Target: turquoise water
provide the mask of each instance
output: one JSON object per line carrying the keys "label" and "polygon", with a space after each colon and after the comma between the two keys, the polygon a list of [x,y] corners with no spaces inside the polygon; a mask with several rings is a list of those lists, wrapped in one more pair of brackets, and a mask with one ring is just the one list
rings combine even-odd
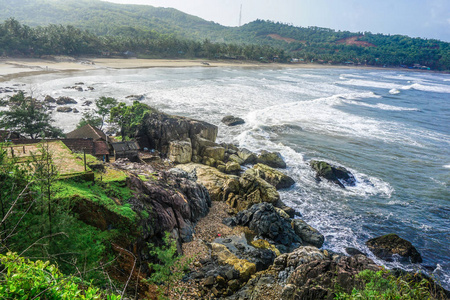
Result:
{"label": "turquoise water", "polygon": [[[395,233],[412,242],[423,256],[423,264],[402,264],[398,262],[387,263],[371,256],[376,262],[391,267],[401,267],[408,270],[421,269],[435,276],[449,289],[450,281],[450,75],[382,70],[318,69],[176,68],[156,68],[133,70],[101,70],[64,74],[43,75],[17,79],[14,83],[25,83],[38,97],[67,95],[79,100],[78,110],[87,110],[80,103],[105,95],[124,100],[127,95],[136,94],[146,95],[145,103],[172,114],[182,115],[204,120],[219,126],[219,141],[232,142],[254,151],[266,150],[279,151],[284,157],[289,166],[286,172],[296,180],[295,186],[281,192],[282,199],[302,213],[305,220],[325,235],[325,248],[344,253],[345,247],[354,247],[369,253],[364,243],[367,239],[389,233]],[[327,182],[316,182],[308,163],[309,159],[320,159],[344,166],[355,174],[357,185],[345,190]],[[54,114],[58,124],[71,131],[81,116],[76,114]],[[241,117],[247,122],[242,126],[228,128],[219,122],[227,113]],[[79,92],[62,88],[80,81],[95,88],[93,92]],[[0,84],[6,87],[14,82]]]}

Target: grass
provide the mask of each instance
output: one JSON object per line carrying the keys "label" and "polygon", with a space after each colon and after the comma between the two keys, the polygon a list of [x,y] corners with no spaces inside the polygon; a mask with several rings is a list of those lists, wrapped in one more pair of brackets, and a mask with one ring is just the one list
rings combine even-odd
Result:
{"label": "grass", "polygon": [[127,174],[124,172],[120,170],[114,169],[107,166],[105,168],[105,172],[100,173],[96,173],[97,177],[100,178],[101,176],[101,181],[106,182],[112,182],[125,181],[127,177]]}
{"label": "grass", "polygon": [[133,222],[136,220],[136,213],[131,209],[130,205],[126,202],[132,195],[131,190],[119,182],[98,183],[69,180],[65,181],[59,181],[55,183],[57,191],[58,191],[54,198],[63,199],[75,199],[79,197],[100,205],[115,213],[128,219]]}

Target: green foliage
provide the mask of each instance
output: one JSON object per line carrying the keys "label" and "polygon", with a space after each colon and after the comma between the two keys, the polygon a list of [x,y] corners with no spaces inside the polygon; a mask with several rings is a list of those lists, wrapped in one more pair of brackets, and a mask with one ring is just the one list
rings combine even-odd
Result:
{"label": "green foliage", "polygon": [[357,275],[357,279],[360,279],[361,284],[360,288],[356,287],[352,290],[351,295],[343,292],[337,293],[335,299],[339,300],[368,299],[386,299],[390,300],[399,299],[412,299],[416,300],[435,299],[431,294],[429,288],[429,282],[424,279],[418,282],[413,280],[410,280],[406,277],[396,277],[392,275],[387,271],[383,270],[376,272],[369,270],[364,270]]}
{"label": "green foliage", "polygon": [[103,120],[102,122],[102,118],[98,116],[94,113],[91,111],[86,111],[88,112],[84,112],[81,119],[77,125],[77,129],[89,124],[95,127],[99,127],[102,126]]}
{"label": "green foliage", "polygon": [[97,127],[100,129],[103,127],[105,120],[109,119],[110,112],[112,108],[118,104],[118,102],[115,98],[103,96],[95,100],[96,108],[94,112],[90,111],[84,113],[82,118],[77,126],[79,128],[87,124]]}
{"label": "green foliage", "polygon": [[96,112],[101,118],[102,122],[100,128],[100,129],[103,127],[105,119],[109,117],[111,109],[118,104],[118,102],[115,98],[102,96],[98,99],[96,99],[95,103],[97,107]]}
{"label": "green foliage", "polygon": [[160,247],[155,246],[154,244],[150,244],[150,254],[156,257],[159,263],[150,263],[149,266],[153,272],[147,280],[148,283],[157,284],[158,299],[169,299],[169,292],[171,291],[177,294],[181,294],[181,290],[175,287],[174,286],[175,282],[179,280],[183,277],[188,265],[192,262],[192,259],[186,259],[185,257],[177,255],[177,245],[175,240],[170,238],[170,234],[166,231],[163,241],[163,245]]}
{"label": "green foliage", "polygon": [[10,98],[11,105],[9,110],[0,112],[0,128],[4,128],[9,130],[16,131],[28,136],[33,139],[44,137],[58,137],[63,136],[62,130],[51,125],[53,121],[50,114],[47,111],[45,104],[31,97],[26,97],[22,91],[20,91]]}
{"label": "green foliage", "polygon": [[141,103],[137,101],[134,101],[132,106],[128,106],[122,102],[117,105],[111,109],[110,116],[110,122],[115,123],[119,125],[121,129],[121,135],[123,141],[127,136],[131,135],[137,126],[140,125],[146,114],[152,113],[152,108],[145,104]]}
{"label": "green foliage", "polygon": [[97,288],[90,286],[81,290],[80,288],[83,284],[80,279],[70,276],[64,276],[55,265],[39,260],[34,262],[23,258],[14,253],[9,252],[4,255],[0,254],[0,259],[1,263],[4,267],[0,275],[0,299],[65,299],[69,300],[74,299],[86,300],[91,299],[103,299],[118,300],[121,296],[113,295],[105,295]]}
{"label": "green foliage", "polygon": [[[0,27],[0,52],[9,55],[20,55],[39,56],[44,54],[53,55],[99,55],[102,51],[117,56],[129,51],[142,58],[199,58],[246,59],[258,61],[271,61],[273,57],[278,57],[278,61],[287,62],[291,57],[337,64],[351,61],[356,64],[379,66],[412,66],[416,63],[440,70],[450,70],[450,43],[430,39],[410,38],[406,36],[375,34],[368,32],[359,32],[339,31],[314,26],[305,28],[271,21],[257,20],[239,27],[227,27],[192,16],[170,8],[157,8],[149,6],[121,5],[95,0],[38,1],[20,0],[13,1],[0,0],[0,19],[6,20]],[[346,44],[344,39],[351,38],[358,42],[368,42],[363,46]],[[22,26],[17,20],[28,24]],[[276,34],[283,39],[273,38]],[[28,27],[38,25],[46,27]]]}

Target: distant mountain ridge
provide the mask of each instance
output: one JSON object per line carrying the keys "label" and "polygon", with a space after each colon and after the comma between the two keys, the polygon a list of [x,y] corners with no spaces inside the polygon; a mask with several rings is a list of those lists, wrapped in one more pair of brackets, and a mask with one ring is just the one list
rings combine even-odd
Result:
{"label": "distant mountain ridge", "polygon": [[219,43],[268,46],[283,49],[288,56],[295,57],[309,62],[359,64],[413,67],[412,66],[445,70],[450,70],[450,43],[429,39],[412,38],[400,35],[387,35],[362,32],[355,33],[317,27],[297,27],[277,22],[257,20],[239,27],[228,27],[187,14],[172,8],[160,8],[144,5],[115,4],[98,0],[13,0],[0,0],[0,22],[12,17],[22,23],[33,27],[54,24],[72,25],[100,36],[151,37],[161,35],[193,41]]}

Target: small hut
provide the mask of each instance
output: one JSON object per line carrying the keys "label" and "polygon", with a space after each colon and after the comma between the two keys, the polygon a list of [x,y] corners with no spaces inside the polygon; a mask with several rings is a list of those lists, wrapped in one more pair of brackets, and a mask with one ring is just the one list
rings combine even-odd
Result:
{"label": "small hut", "polygon": [[139,156],[138,155],[139,146],[137,142],[135,141],[123,141],[125,142],[121,142],[111,143],[112,146],[114,151],[114,157],[116,161],[119,158],[127,158],[131,161],[137,161]]}

